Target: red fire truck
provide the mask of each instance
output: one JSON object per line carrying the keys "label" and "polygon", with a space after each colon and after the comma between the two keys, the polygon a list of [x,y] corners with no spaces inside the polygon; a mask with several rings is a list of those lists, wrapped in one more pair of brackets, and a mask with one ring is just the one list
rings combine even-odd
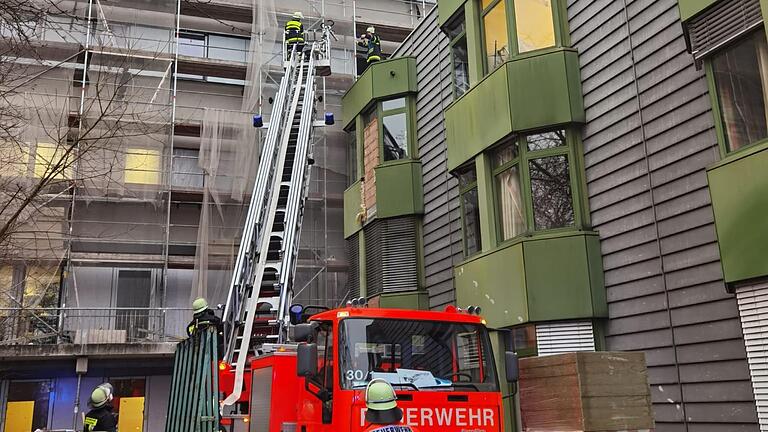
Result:
{"label": "red fire truck", "polygon": [[[403,411],[403,421],[426,432],[503,431],[502,397],[485,321],[478,315],[449,306],[444,312],[353,307],[324,311],[293,327],[293,341],[298,343],[262,346],[263,354],[251,359],[238,405],[248,407],[246,413],[225,418],[226,430],[234,431],[282,432],[286,431],[319,432],[361,431],[366,428],[364,390],[370,379],[382,378],[391,383],[397,392],[399,406]],[[234,377],[233,369],[227,364],[219,363],[221,388],[230,388]],[[505,353],[508,382],[516,379],[517,359],[513,353]]]}

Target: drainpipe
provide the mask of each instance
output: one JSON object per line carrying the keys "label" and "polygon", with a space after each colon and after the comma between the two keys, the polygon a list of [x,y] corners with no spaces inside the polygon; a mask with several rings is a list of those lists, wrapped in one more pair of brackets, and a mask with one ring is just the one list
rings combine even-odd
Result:
{"label": "drainpipe", "polygon": [[78,357],[76,363],[76,372],[78,377],[77,382],[74,405],[73,414],[73,420],[72,427],[73,431],[77,431],[77,420],[80,409],[80,392],[81,388],[82,376],[87,373],[88,365],[88,357]]}

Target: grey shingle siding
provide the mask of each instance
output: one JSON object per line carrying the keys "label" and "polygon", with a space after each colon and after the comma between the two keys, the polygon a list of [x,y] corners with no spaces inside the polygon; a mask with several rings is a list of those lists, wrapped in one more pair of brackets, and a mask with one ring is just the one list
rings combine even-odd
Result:
{"label": "grey shingle siding", "polygon": [[568,12],[573,45],[579,50],[587,122],[583,134],[589,197],[594,227],[600,232],[610,317],[607,326],[607,349],[646,351],[658,431],[757,431],[755,408],[735,297],[726,293],[724,288],[704,168],[719,158],[706,82],[703,72],[696,70],[691,56],[686,50],[676,0],[645,0],[625,1],[601,0],[568,0]]}
{"label": "grey shingle siding", "polygon": [[461,259],[462,252],[456,180],[447,173],[447,166],[443,110],[453,99],[450,83],[450,73],[451,69],[448,51],[448,40],[437,24],[437,8],[434,8],[406,40],[396,52],[395,56],[414,56],[417,61],[417,78],[418,82],[417,113],[419,157],[422,163],[425,213],[423,224],[425,279],[430,296],[430,307],[440,308],[455,301],[452,274],[453,264]]}

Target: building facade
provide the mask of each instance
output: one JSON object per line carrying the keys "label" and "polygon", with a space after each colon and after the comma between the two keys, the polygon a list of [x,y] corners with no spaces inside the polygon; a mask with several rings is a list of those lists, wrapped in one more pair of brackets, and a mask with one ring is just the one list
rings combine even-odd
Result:
{"label": "building facade", "polygon": [[[0,223],[8,221],[14,190],[29,191],[46,179],[43,190],[33,197],[35,211],[26,211],[5,239],[0,257],[0,430],[80,430],[89,395],[97,383],[109,380],[115,386],[123,429],[156,431],[163,429],[174,346],[186,333],[192,298],[205,295],[212,306],[225,301],[259,155],[261,132],[252,126],[252,115],[260,113],[269,119],[271,101],[282,75],[282,26],[295,11],[301,11],[310,41],[323,20],[333,21],[332,76],[318,80],[318,112],[341,114],[341,98],[365,65],[364,53],[356,52],[355,41],[370,24],[376,26],[388,56],[432,7],[435,2],[381,1],[103,1],[47,2],[20,29],[3,22],[2,41],[21,40],[29,44],[9,57],[19,66],[3,77],[3,95],[11,95],[21,119],[17,140],[0,147],[0,187],[3,193]],[[343,236],[343,193],[347,183],[347,137],[339,126],[324,128],[315,133],[312,171],[294,291],[303,303],[335,305],[346,298],[348,264]]]}
{"label": "building facade", "polygon": [[[535,0],[443,0],[388,60],[365,72],[343,99],[343,127],[354,136],[355,174],[344,196],[344,233],[349,249],[351,287],[380,305],[425,308],[478,305],[493,331],[496,350],[514,349],[521,355],[542,355],[579,350],[643,351],[646,357],[657,431],[768,431],[764,389],[765,354],[763,309],[768,271],[765,211],[768,206],[768,176],[764,49],[768,3],[756,0],[663,1]],[[519,427],[514,400],[506,407],[508,427]]]}

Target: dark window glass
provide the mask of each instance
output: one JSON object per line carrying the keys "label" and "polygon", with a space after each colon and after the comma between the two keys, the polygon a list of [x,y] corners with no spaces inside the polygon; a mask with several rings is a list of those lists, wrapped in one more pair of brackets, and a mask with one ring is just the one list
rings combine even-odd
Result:
{"label": "dark window glass", "polygon": [[407,156],[407,117],[405,113],[390,115],[383,117],[383,149],[384,161],[403,159]]}
{"label": "dark window glass", "polygon": [[768,46],[764,29],[760,30],[713,57],[712,64],[721,113],[724,133],[729,151],[733,151],[768,137],[766,102],[768,95]]}
{"label": "dark window glass", "polygon": [[412,390],[414,386],[423,391],[435,390],[448,391],[499,391],[487,332],[484,327],[478,325],[424,321],[412,321],[389,319],[346,319],[341,323],[340,342],[340,368],[342,387],[363,389],[371,379],[382,378],[394,384],[409,382],[405,389]]}
{"label": "dark window glass", "polygon": [[348,185],[351,185],[359,179],[358,169],[357,150],[357,135],[356,130],[352,129],[348,134],[347,155],[348,173]]}
{"label": "dark window glass", "polygon": [[516,141],[511,141],[497,148],[493,153],[493,167],[496,168],[500,167],[509,162],[517,158],[519,154],[519,150],[518,145]]}
{"label": "dark window glass", "polygon": [[463,95],[469,88],[469,65],[467,47],[467,40],[465,35],[453,43],[451,49],[453,68],[453,80],[454,92],[457,97]]}
{"label": "dark window glass", "polygon": [[538,134],[530,135],[526,137],[528,151],[532,151],[543,150],[552,148],[561,147],[566,145],[565,135],[565,131],[553,131]]}
{"label": "dark window glass", "polygon": [[47,381],[17,382],[11,382],[9,386],[6,410],[6,414],[17,415],[21,415],[32,411],[32,430],[46,428],[48,425],[49,403],[49,396],[53,389],[53,383]]}
{"label": "dark window glass", "polygon": [[465,249],[465,255],[469,256],[481,250],[480,218],[478,200],[478,191],[476,186],[461,194],[463,218],[463,226]]}
{"label": "dark window glass", "polygon": [[567,157],[563,155],[533,159],[529,161],[529,170],[535,229],[540,230],[572,226],[574,222],[574,214]]}
{"label": "dark window glass", "polygon": [[476,171],[473,169],[468,169],[458,174],[458,178],[459,184],[460,189],[464,189],[477,181]]}

